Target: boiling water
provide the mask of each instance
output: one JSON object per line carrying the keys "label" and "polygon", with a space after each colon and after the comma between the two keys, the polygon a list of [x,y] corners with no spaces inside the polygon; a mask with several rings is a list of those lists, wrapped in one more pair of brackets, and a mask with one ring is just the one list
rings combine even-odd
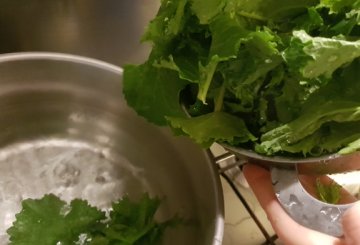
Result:
{"label": "boiling water", "polygon": [[44,194],[53,193],[68,202],[75,198],[87,199],[90,204],[105,210],[109,208],[111,202],[120,198],[130,190],[132,194],[137,193],[143,193],[149,186],[145,178],[143,169],[136,168],[128,162],[125,158],[117,156],[116,159],[112,159],[106,150],[102,150],[81,142],[71,142],[64,140],[46,140],[34,142],[17,144],[0,150],[0,244],[6,244],[8,240],[6,231],[12,224],[15,219],[15,214],[21,210],[21,201],[28,198],[41,198]]}

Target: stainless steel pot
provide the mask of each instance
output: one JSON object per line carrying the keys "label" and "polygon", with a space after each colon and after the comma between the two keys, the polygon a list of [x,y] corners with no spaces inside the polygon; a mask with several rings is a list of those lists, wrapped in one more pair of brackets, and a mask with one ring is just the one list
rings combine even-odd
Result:
{"label": "stainless steel pot", "polygon": [[138,116],[128,107],[123,99],[121,81],[122,71],[119,67],[96,60],[77,56],[52,53],[14,53],[0,56],[0,228],[10,224],[14,218],[14,213],[19,211],[19,201],[24,198],[37,198],[50,191],[67,200],[77,197],[88,199],[91,204],[106,208],[110,201],[128,193],[131,198],[138,198],[144,191],[164,198],[159,218],[168,217],[176,213],[195,221],[193,225],[176,228],[166,233],[165,244],[221,244],[223,229],[223,200],[217,172],[205,152],[185,138],[174,138],[168,130],[151,125]]}
{"label": "stainless steel pot", "polygon": [[[159,0],[144,1],[140,0],[89,0],[85,1],[75,0],[59,0],[55,1],[41,0],[1,0],[0,5],[0,53],[27,51],[49,51],[75,54],[100,59],[121,66],[126,63],[139,63],[145,60],[149,49],[147,45],[140,45],[139,40],[148,22],[155,14],[159,5]],[[229,150],[248,161],[270,166],[275,166],[288,171],[277,177],[290,175],[295,182],[281,187],[285,190],[289,190],[282,201],[285,210],[289,201],[292,189],[285,187],[298,186],[302,192],[296,177],[295,169],[299,162],[307,162],[313,166],[308,165],[307,169],[324,171],[323,165],[317,163],[330,162],[335,163],[340,161],[345,162],[336,156],[334,161],[332,156],[326,158],[310,159],[299,159],[269,158],[258,155],[246,150],[224,146]],[[312,203],[311,197],[307,196],[304,203]],[[331,170],[330,164],[326,164],[327,171]],[[341,234],[341,230],[337,229],[335,234]],[[320,223],[316,229],[323,229]],[[332,212],[322,212],[327,213],[329,218]],[[313,216],[319,215],[319,209]],[[310,222],[306,219],[304,225]],[[296,219],[301,223],[302,219]],[[288,210],[290,214],[293,209]]]}

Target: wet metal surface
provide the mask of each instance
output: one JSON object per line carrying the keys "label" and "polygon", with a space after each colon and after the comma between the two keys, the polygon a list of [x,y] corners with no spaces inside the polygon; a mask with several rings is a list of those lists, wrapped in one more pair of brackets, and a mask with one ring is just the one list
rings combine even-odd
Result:
{"label": "wet metal surface", "polygon": [[298,178],[298,172],[295,170],[290,170],[273,168],[271,172],[274,189],[277,197],[283,207],[292,218],[300,224],[312,229],[334,236],[342,236],[343,234],[341,222],[341,218],[345,211],[351,207],[351,204],[339,205],[328,204],[320,201],[311,196],[303,187]]}
{"label": "wet metal surface", "polygon": [[[127,105],[122,95],[122,71],[119,67],[87,58],[70,55],[47,53],[21,53],[0,56],[0,127],[0,182],[2,189],[0,189],[0,217],[7,217],[0,220],[0,228],[4,219],[7,226],[13,219],[20,201],[25,198],[36,198],[50,192],[60,195],[65,199],[77,197],[89,199],[93,204],[106,209],[108,202],[128,193],[131,198],[137,198],[143,191],[164,198],[159,215],[171,216],[175,214],[197,221],[196,226],[185,226],[169,231],[165,237],[165,244],[206,244],[221,245],[223,230],[223,202],[218,175],[206,152],[195,145],[188,139],[173,136],[170,130],[156,127],[137,115]],[[0,239],[7,239],[3,229],[0,233]]]}

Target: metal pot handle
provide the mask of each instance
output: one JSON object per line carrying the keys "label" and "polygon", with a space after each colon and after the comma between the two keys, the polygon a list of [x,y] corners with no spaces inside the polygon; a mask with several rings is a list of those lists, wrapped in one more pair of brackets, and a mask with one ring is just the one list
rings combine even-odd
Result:
{"label": "metal pot handle", "polygon": [[303,187],[298,178],[298,174],[296,169],[288,169],[272,168],[271,171],[272,182],[275,193],[279,201],[284,209],[295,221],[304,226],[333,236],[340,237],[343,235],[342,225],[341,222],[344,212],[350,208],[353,204],[338,205],[328,204],[320,201],[311,196]]}

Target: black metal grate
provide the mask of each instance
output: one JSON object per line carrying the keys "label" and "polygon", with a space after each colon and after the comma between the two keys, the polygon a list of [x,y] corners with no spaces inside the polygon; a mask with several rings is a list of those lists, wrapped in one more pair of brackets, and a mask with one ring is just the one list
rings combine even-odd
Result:
{"label": "black metal grate", "polygon": [[[227,152],[219,156],[215,156],[209,149],[209,154],[217,168],[220,175],[229,185],[249,215],[255,223],[260,231],[264,237],[264,242],[258,245],[276,245],[275,241],[279,240],[277,235],[270,235],[263,225],[260,220],[251,208],[248,202],[232,179],[228,174],[229,170],[233,170],[242,171],[241,166],[247,162],[237,158],[234,154]],[[232,159],[231,163],[223,167],[219,163],[230,160]]]}

